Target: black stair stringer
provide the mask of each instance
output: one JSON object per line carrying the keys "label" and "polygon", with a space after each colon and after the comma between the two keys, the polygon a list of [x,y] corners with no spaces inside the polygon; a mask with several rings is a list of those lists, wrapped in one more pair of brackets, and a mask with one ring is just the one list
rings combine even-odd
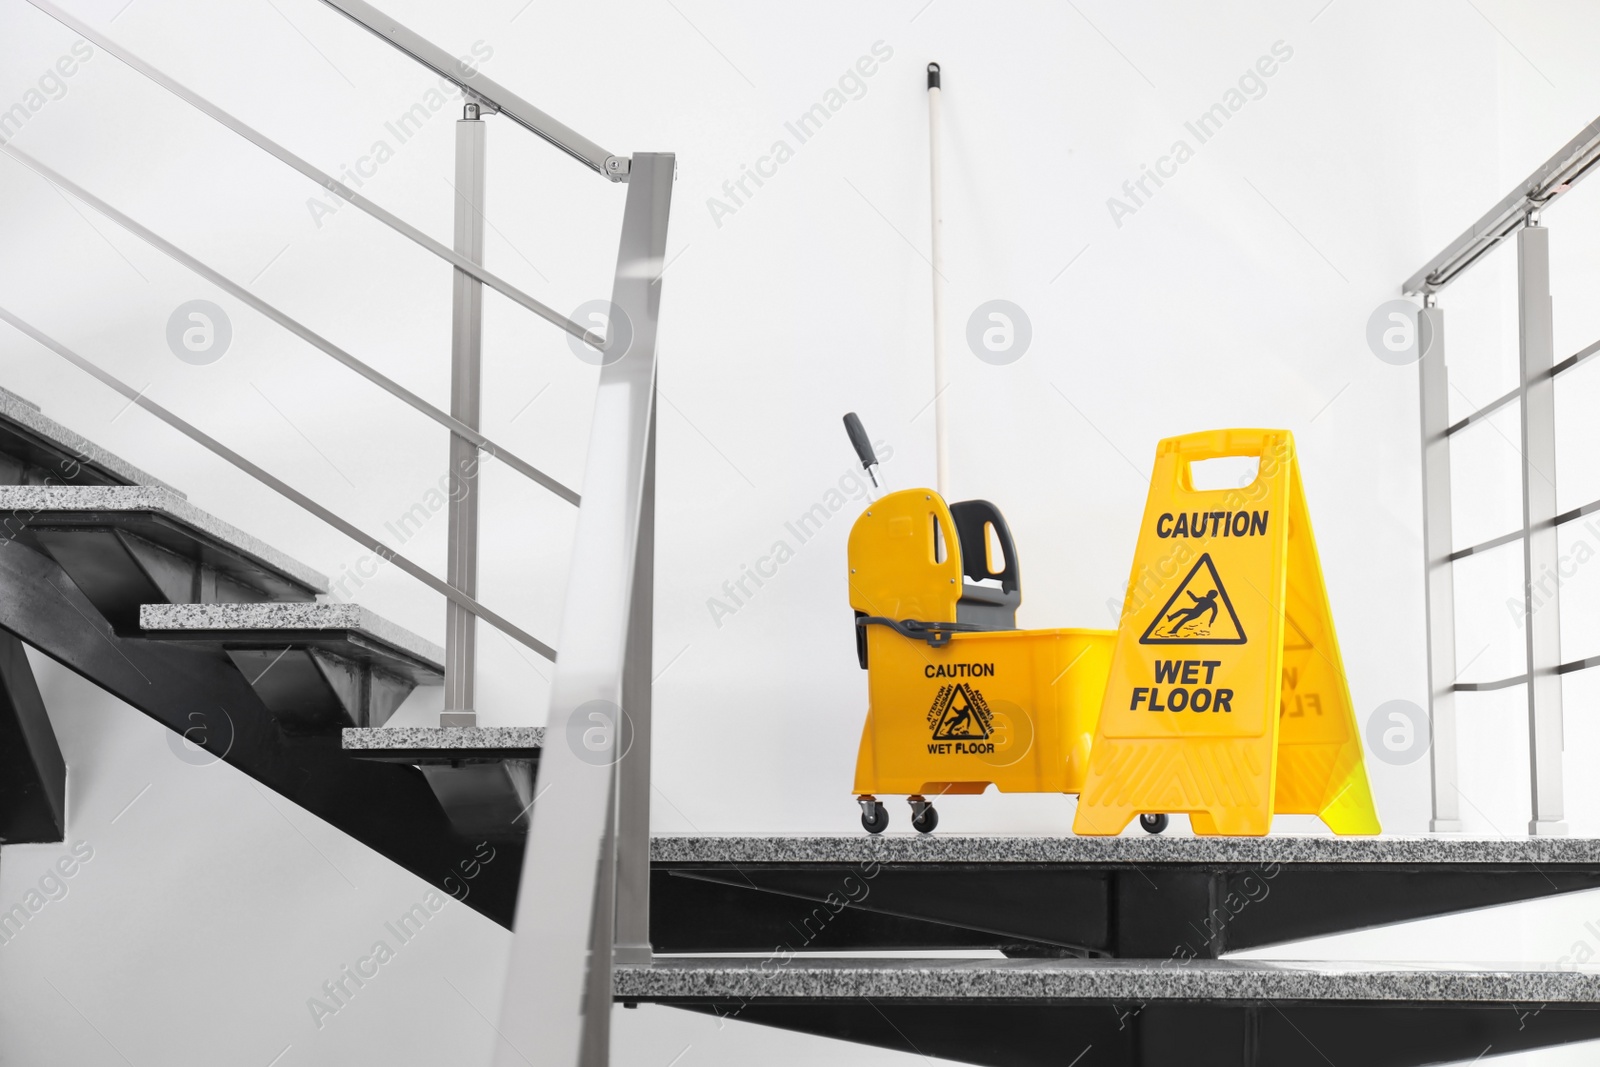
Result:
{"label": "black stair stringer", "polygon": [[[477,842],[455,834],[422,774],[415,767],[354,759],[342,750],[339,731],[303,736],[285,734],[232,662],[220,651],[195,645],[119,637],[53,560],[13,539],[0,539],[0,627],[409,871],[505,927],[511,927],[524,848],[521,841],[495,841],[495,862],[483,863]],[[469,868],[475,873],[470,885],[462,879]]]}
{"label": "black stair stringer", "polygon": [[0,633],[0,844],[62,842],[66,825],[66,766],[22,643],[9,634]]}

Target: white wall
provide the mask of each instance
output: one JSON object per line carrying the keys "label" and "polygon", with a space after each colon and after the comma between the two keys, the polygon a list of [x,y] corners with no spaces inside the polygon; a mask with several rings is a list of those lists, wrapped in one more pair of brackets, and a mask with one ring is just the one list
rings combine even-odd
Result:
{"label": "white wall", "polygon": [[[893,450],[892,486],[933,480],[924,62],[944,63],[948,304],[955,493],[994,499],[1011,519],[1025,573],[1024,625],[1109,626],[1126,576],[1156,440],[1188,430],[1239,424],[1294,430],[1357,712],[1424,695],[1415,369],[1380,363],[1363,340],[1368,316],[1410,273],[1596,114],[1600,80],[1591,61],[1600,12],[1584,4],[1435,3],[983,4],[804,5],[429,3],[388,0],[384,9],[455,53],[492,51],[482,70],[614,151],[673,149],[681,162],[665,281],[658,549],[656,827],[665,830],[853,830],[850,776],[864,698],[845,605],[844,538],[860,503],[849,503],[735,614],[714,621],[708,604],[852,468],[838,416],[853,408]],[[0,949],[0,1062],[118,1062],[84,1016],[134,1062],[207,1062],[218,1047],[293,1064],[483,1058],[491,1033],[462,1000],[492,1016],[505,935],[456,905],[350,1011],[316,1030],[303,1000],[426,887],[227,769],[183,763],[150,721],[51,668],[46,692],[74,769],[72,834],[97,852],[23,942]],[[379,531],[422,498],[444,467],[445,433],[9,162],[0,164],[0,302],[368,529]],[[100,53],[24,125],[14,142],[436,403],[447,401],[448,269],[347,206],[317,223],[315,187]],[[313,0],[236,7],[168,0],[79,0],[73,12],[328,171],[357,163],[382,138],[396,150],[362,192],[448,240],[453,101],[402,146],[384,125],[425,97],[433,78]],[[0,331],[0,384],[336,579],[360,563],[362,552],[7,328]],[[561,310],[607,294],[624,194],[502,120],[490,119],[488,266]],[[580,489],[593,374],[547,326],[496,295],[487,297],[485,430]],[[557,639],[572,510],[489,466],[483,597],[534,634]],[[1519,834],[1527,819],[1525,720],[1515,691],[1462,699],[1463,781],[1471,830]],[[1459,412],[1505,392],[1516,366],[1511,263],[1490,261],[1444,297]],[[644,1009],[617,1015],[625,1062],[662,1063],[730,1063],[781,1049],[838,1060],[834,1047]],[[1522,633],[1505,603],[1520,581],[1509,552],[1461,570],[1459,603],[1466,678],[1513,673]],[[1515,412],[1463,437],[1457,470],[1459,541],[1496,535],[1515,520]],[[1584,188],[1552,212],[1558,355],[1600,337],[1587,294],[1600,194]],[[485,632],[481,712],[486,723],[541,722],[549,665]],[[0,11],[0,108],[21,100],[74,37],[25,4]],[[1065,832],[1071,799],[985,796],[942,804],[949,831]],[[1569,817],[1578,832],[1600,831],[1591,686],[1569,679]],[[1562,383],[1562,500],[1600,498],[1587,409],[1600,370]],[[996,368],[968,355],[961,335],[971,309],[998,296],[1026,309],[1034,340],[1023,360]],[[197,296],[227,309],[235,339],[222,361],[198,368],[174,359],[163,338],[169,313]],[[1496,958],[1561,956],[1600,902],[1579,898],[1533,907]],[[440,601],[391,568],[356,590],[358,600],[439,641]],[[1386,829],[1426,827],[1427,762],[1370,765]],[[1184,129],[1279,42],[1293,53],[1216,137],[1201,146]],[[800,146],[785,129],[876,47],[889,56],[820,132]],[[1120,226],[1106,204],[1181,137],[1197,151]],[[1581,567],[1567,587],[1566,640],[1572,655],[1596,652],[1593,575]],[[782,137],[794,154],[729,215],[708,203]],[[7,848],[0,903],[19,897],[60,850]],[[440,570],[445,522],[436,518],[404,551]],[[1418,954],[1456,955],[1459,924],[1418,933]],[[1359,938],[1317,951],[1365,951]]]}

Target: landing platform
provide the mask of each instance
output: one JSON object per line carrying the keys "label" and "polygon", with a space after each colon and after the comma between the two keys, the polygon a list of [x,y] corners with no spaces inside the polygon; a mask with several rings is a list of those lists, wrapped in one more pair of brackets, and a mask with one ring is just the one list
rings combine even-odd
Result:
{"label": "landing platform", "polygon": [[1433,1002],[1532,1005],[1562,1003],[1586,1004],[1600,1011],[1600,967],[1478,964],[1193,960],[973,959],[894,959],[665,957],[649,965],[619,965],[615,971],[615,996],[624,1000],[708,998],[720,999],[941,998],[1024,1000],[1304,1000]]}
{"label": "landing platform", "polygon": [[614,971],[615,998],[623,1004],[652,1003],[968,1063],[1013,1067],[1291,1067],[1320,1064],[1402,1067],[1458,1061],[1600,1037],[1600,968],[1398,963],[1283,963],[1200,960],[1028,960],[828,959],[790,955],[779,949],[751,958],[670,958]]}
{"label": "landing platform", "polygon": [[995,949],[1015,957],[1217,958],[1226,952],[1600,887],[1600,838],[1485,839],[1448,836],[1343,838],[1281,835],[1262,838],[1157,837],[1142,835],[1112,838],[886,834],[862,835],[664,835],[652,840],[652,930],[658,952],[763,952],[789,942],[797,951]]}
{"label": "landing platform", "polygon": [[1600,838],[1549,837],[1527,838],[1478,838],[1453,835],[1342,837],[1315,835],[1271,835],[1263,838],[1162,836],[1142,834],[1115,837],[1029,836],[891,833],[876,836],[864,833],[835,835],[655,835],[652,840],[652,860],[667,863],[1001,863],[1045,864],[1162,863],[1240,865],[1272,863],[1491,864],[1600,864]]}

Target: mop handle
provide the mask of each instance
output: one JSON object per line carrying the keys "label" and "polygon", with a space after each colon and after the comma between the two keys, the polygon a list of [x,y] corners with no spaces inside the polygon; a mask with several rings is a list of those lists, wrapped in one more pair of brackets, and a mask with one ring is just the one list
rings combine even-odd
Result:
{"label": "mop handle", "polygon": [[939,64],[931,61],[926,68],[929,106],[930,182],[932,224],[931,252],[932,274],[932,319],[935,393],[936,487],[941,496],[949,499],[948,417],[946,396],[948,381],[947,361],[944,348],[943,301],[942,214],[940,152],[940,119],[941,73]]}

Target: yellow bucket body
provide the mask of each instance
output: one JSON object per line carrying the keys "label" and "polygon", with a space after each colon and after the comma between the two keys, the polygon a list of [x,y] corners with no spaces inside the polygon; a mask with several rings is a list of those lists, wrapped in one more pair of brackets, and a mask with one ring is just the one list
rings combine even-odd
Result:
{"label": "yellow bucket body", "polygon": [[869,710],[862,733],[855,778],[856,794],[916,794],[979,793],[991,784],[1003,792],[1079,792],[1084,779],[1115,640],[1114,630],[1022,630],[957,634],[941,649],[878,625],[868,630]]}
{"label": "yellow bucket body", "polygon": [[[953,634],[941,648],[881,624],[866,625],[869,707],[859,749],[854,789],[858,795],[981,793],[991,784],[1004,792],[1079,792],[1087,771],[1091,744],[1108,678],[1116,633],[1102,630],[1000,630]],[[887,495],[872,504],[852,528],[849,544],[851,606],[863,616],[954,623],[963,589],[962,567],[954,524],[944,500],[931,489],[913,489]]]}

